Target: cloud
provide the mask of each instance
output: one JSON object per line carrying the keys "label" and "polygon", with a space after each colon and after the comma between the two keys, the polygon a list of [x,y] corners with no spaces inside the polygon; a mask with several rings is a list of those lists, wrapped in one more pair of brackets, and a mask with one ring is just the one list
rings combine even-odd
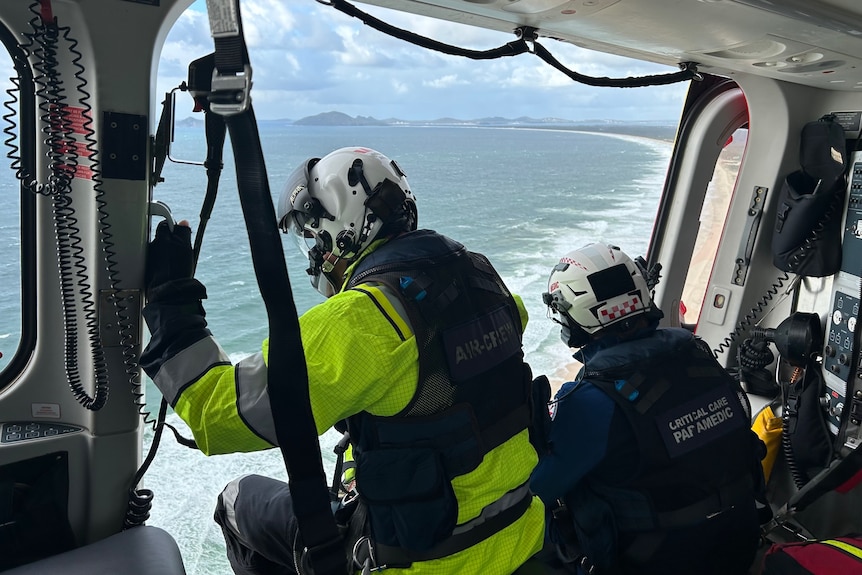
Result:
{"label": "cloud", "polygon": [[[299,118],[331,110],[376,118],[431,119],[448,116],[464,119],[491,116],[677,120],[687,86],[683,84],[637,89],[597,88],[581,85],[529,53],[500,59],[478,61],[425,49],[387,35],[319,2],[290,3],[279,0],[243,0],[241,10],[254,76],[253,100],[258,118]],[[180,17],[168,36],[160,59],[159,82],[161,91],[186,79],[188,62],[213,50],[203,1],[198,1]],[[360,4],[359,8],[387,23],[440,42],[474,50],[490,50],[513,40],[514,34],[481,29]],[[540,42],[561,64],[586,76],[623,77],[672,72],[676,69],[591,51],[555,40],[542,38]]]}
{"label": "cloud", "polygon": [[423,81],[423,86],[431,88],[437,88],[444,89],[457,84],[466,84],[467,80],[459,80],[458,76],[454,74],[448,74],[448,75],[427,81]]}

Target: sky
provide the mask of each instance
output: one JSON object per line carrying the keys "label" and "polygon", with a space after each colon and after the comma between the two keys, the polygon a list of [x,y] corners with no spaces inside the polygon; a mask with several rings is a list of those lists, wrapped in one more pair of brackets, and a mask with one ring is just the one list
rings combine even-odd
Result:
{"label": "sky", "polygon": [[[380,119],[429,120],[448,117],[467,120],[494,116],[505,117],[559,118],[577,120],[678,121],[687,83],[645,88],[600,88],[578,84],[531,53],[483,62],[439,53],[390,37],[333,8],[313,0],[241,0],[240,9],[253,72],[252,103],[258,119],[296,119],[331,111]],[[185,81],[189,62],[214,50],[204,0],[197,0],[177,21],[163,46],[158,73],[159,95]],[[489,50],[516,39],[514,34],[495,32],[392,11],[356,2],[356,7],[386,22],[440,42],[474,50]],[[562,65],[583,75],[617,78],[676,72],[675,68],[595,52],[547,38],[538,40]],[[183,117],[180,99],[177,114]]]}

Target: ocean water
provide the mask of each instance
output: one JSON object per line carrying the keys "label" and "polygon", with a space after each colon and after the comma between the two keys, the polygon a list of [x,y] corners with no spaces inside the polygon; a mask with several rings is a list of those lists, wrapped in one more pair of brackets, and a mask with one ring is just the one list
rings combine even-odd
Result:
{"label": "ocean water", "polygon": [[[572,357],[559,338],[559,329],[548,319],[540,297],[559,255],[595,240],[617,244],[633,258],[646,250],[670,152],[671,143],[639,137],[576,132],[565,130],[461,127],[304,127],[263,123],[261,137],[272,195],[275,201],[288,174],[308,156],[321,156],[338,147],[358,145],[375,148],[399,162],[417,198],[420,227],[434,229],[463,243],[469,249],[486,254],[512,291],[522,296],[530,315],[523,344],[534,374],[556,375]],[[257,473],[287,479],[279,451],[207,457],[177,444],[166,430],[156,458],[143,481],[155,494],[149,525],[164,527],[178,540],[189,575],[230,574],[221,533],[212,520],[216,497],[226,483],[240,474]],[[208,288],[207,317],[213,334],[234,360],[257,351],[267,334],[266,315],[257,287],[235,184],[233,161],[226,145],[225,167],[213,215],[207,227],[196,275]],[[167,203],[176,219],[189,219],[195,234],[207,180],[202,166],[168,162],[163,172],[164,182],[156,185],[153,198]],[[285,255],[299,314],[323,300],[307,281],[305,256],[285,237]],[[205,154],[203,128],[178,127],[171,155],[178,160],[201,161]],[[332,472],[336,434],[331,430],[320,439],[327,475]],[[14,221],[0,218],[0,248],[7,249],[16,242]],[[16,325],[6,326],[0,318],[0,343],[17,340]],[[14,287],[15,266],[0,267],[0,285]],[[147,400],[155,413],[159,399],[158,391],[147,381]],[[0,311],[15,307],[5,289],[0,289]],[[170,413],[169,422],[184,428],[176,416]],[[145,431],[145,445],[150,444],[151,430]]]}

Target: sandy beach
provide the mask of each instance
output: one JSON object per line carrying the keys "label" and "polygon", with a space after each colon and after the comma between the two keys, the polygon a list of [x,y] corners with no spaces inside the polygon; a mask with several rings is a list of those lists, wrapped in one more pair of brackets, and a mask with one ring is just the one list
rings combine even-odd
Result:
{"label": "sandy beach", "polygon": [[[685,319],[686,323],[695,323],[698,319],[718,244],[722,232],[725,214],[732,194],[745,141],[733,142],[722,152],[707,192],[701,217],[701,224],[682,298],[686,308]],[[548,375],[552,390],[552,397],[563,383],[574,380],[581,367],[580,363],[572,359],[568,365]],[[612,241],[613,237],[605,240]]]}

